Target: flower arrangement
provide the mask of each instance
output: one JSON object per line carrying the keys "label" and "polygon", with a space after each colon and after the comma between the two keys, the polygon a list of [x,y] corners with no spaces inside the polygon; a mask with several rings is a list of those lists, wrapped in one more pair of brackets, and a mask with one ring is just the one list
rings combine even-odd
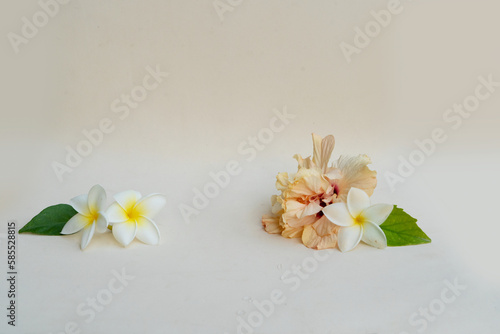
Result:
{"label": "flower arrangement", "polygon": [[335,145],[335,140],[332,134],[323,138],[313,133],[313,157],[302,158],[299,154],[294,156],[298,163],[298,169],[295,174],[281,173],[277,175],[276,187],[280,194],[271,196],[272,214],[262,216],[262,226],[269,234],[279,234],[287,238],[299,238],[306,247],[319,250],[338,247],[343,252],[350,251],[362,241],[371,246],[379,248],[427,243],[432,240],[416,225],[416,220],[394,205],[384,204],[370,205],[370,198],[377,185],[377,173],[368,167],[372,160],[366,155],[347,157],[341,156],[329,166],[329,162]]}
{"label": "flower arrangement", "polygon": [[95,232],[100,233],[111,231],[115,239],[123,246],[127,246],[136,238],[146,244],[155,245],[160,242],[160,235],[157,225],[152,219],[166,204],[166,198],[160,194],[154,194],[144,197],[137,191],[126,191],[119,193],[114,196],[115,201],[106,209],[106,193],[102,186],[94,185],[87,194],[80,195],[70,200],[71,205],[61,204],[51,206],[43,210],[22,228],[18,233],[30,233],[44,235],[63,235],[72,234],[82,231],[81,242],[81,250],[85,249],[90,242]]}

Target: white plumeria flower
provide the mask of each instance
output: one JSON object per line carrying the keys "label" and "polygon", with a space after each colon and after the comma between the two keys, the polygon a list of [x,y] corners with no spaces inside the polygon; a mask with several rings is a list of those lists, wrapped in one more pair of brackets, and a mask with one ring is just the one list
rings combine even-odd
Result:
{"label": "white plumeria flower", "polygon": [[93,236],[95,231],[102,233],[107,231],[107,220],[104,212],[106,201],[106,193],[102,186],[98,185],[94,185],[90,190],[88,194],[84,194],[71,199],[71,205],[78,213],[69,220],[64,226],[60,234],[72,234],[77,232],[83,230],[81,241],[81,248],[82,250],[86,248]]}
{"label": "white plumeria flower", "polygon": [[160,194],[152,194],[141,199],[141,195],[139,192],[130,190],[119,193],[114,196],[116,201],[107,209],[107,216],[112,227],[112,232],[115,238],[121,245],[126,246],[131,243],[135,237],[146,244],[155,245],[159,243],[160,238],[160,234],[157,226],[152,219],[166,204],[166,198]]}
{"label": "white plumeria flower", "polygon": [[382,249],[387,247],[387,240],[385,234],[379,226],[388,218],[393,209],[393,205],[387,204],[377,204],[370,206],[370,199],[366,192],[360,189],[352,187],[349,192],[347,198],[347,203],[335,203],[328,206],[322,210],[325,216],[333,223],[339,226],[338,241],[339,248],[343,253],[351,250],[357,246],[361,240],[371,246]]}

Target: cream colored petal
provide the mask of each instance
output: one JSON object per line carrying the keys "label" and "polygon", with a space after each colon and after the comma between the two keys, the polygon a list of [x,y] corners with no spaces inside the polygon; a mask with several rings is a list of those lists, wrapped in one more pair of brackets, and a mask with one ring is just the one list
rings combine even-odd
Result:
{"label": "cream colored petal", "polygon": [[280,234],[283,230],[279,223],[280,219],[279,217],[275,216],[268,215],[264,215],[262,218],[262,224],[265,231],[271,234]]}
{"label": "cream colored petal", "polygon": [[281,197],[276,195],[274,195],[271,197],[272,209],[273,210],[271,210],[274,215],[280,215],[281,212],[282,214],[283,206],[283,201]]}
{"label": "cream colored petal", "polygon": [[139,217],[137,220],[137,229],[136,238],[144,243],[151,245],[157,245],[160,240],[160,233],[158,228],[156,224],[151,220],[147,218],[143,217]]}
{"label": "cream colored petal", "polygon": [[339,196],[343,201],[347,201],[347,195],[351,187],[355,187],[364,191],[370,196],[372,195],[377,183],[376,172],[369,169],[366,165],[371,164],[371,159],[365,155],[358,155],[360,156],[348,157],[343,156],[339,158],[335,164],[335,167],[341,171],[342,177],[338,182],[339,190]]}
{"label": "cream colored petal", "polygon": [[290,183],[288,175],[289,174],[285,172],[283,173],[279,173],[276,178],[277,179],[276,184],[276,188],[280,191],[285,191],[288,187]]}
{"label": "cream colored petal", "polygon": [[92,223],[83,229],[83,231],[81,239],[81,248],[82,250],[86,248],[90,242],[94,234],[95,230],[95,223]]}
{"label": "cream colored petal", "polygon": [[379,226],[371,222],[367,222],[363,224],[363,232],[362,241],[371,246],[376,248],[383,249],[387,247],[387,240],[385,234]]}
{"label": "cream colored petal", "polygon": [[114,197],[116,201],[125,211],[128,211],[134,207],[140,199],[142,197],[140,193],[136,191],[130,190],[128,191],[124,191],[117,194]]}
{"label": "cream colored petal", "polygon": [[137,229],[137,223],[133,220],[129,220],[129,221],[121,223],[114,224],[112,228],[112,233],[115,238],[122,246],[126,246],[130,244],[136,235]]}
{"label": "cream colored petal", "polygon": [[385,204],[376,204],[367,208],[361,212],[361,216],[364,221],[368,221],[373,223],[377,225],[380,225],[385,222],[393,210],[395,205]]}
{"label": "cream colored petal", "polygon": [[116,202],[115,202],[110,205],[110,206],[106,211],[106,216],[110,224],[125,222],[125,221],[129,220],[129,216],[128,215],[122,207]]}
{"label": "cream colored petal", "polygon": [[101,213],[99,213],[98,216],[98,218],[95,223],[96,227],[96,231],[99,233],[103,233],[107,232],[108,222],[105,215]]}
{"label": "cream colored petal", "polygon": [[322,195],[322,201],[326,206],[331,204],[336,203],[342,202],[340,198],[338,198],[338,194],[336,193],[335,188],[336,187],[332,186],[330,187],[329,187],[328,191]]}
{"label": "cream colored petal", "polygon": [[321,249],[335,248],[337,244],[337,234],[338,228],[326,219],[326,217],[323,217],[315,223],[311,225],[305,226],[302,235],[302,240],[303,244],[309,248],[320,250]]}
{"label": "cream colored petal", "polygon": [[327,180],[319,169],[314,169],[314,172],[313,172],[305,178],[306,183],[309,188],[313,194],[321,194],[327,191],[327,189],[331,186],[329,181]]}
{"label": "cream colored petal", "polygon": [[286,192],[286,196],[294,198],[296,197],[311,196],[319,194],[324,192],[329,188],[330,184],[323,176],[319,168],[313,168],[309,169],[301,168],[295,176],[294,182],[290,185]]}
{"label": "cream colored petal", "polygon": [[161,210],[166,204],[166,196],[159,194],[152,194],[145,197],[138,202],[135,208],[136,211],[139,212],[140,216],[146,217],[150,219],[154,218]]}
{"label": "cream colored petal", "polygon": [[366,192],[360,189],[353,187],[352,186],[348,194],[347,201],[347,206],[352,217],[356,218],[360,215],[362,211],[370,206],[370,201],[369,197]]}
{"label": "cream colored petal", "polygon": [[321,168],[321,151],[322,141],[322,137],[314,133],[312,134],[313,144],[313,156],[312,161],[314,165]]}
{"label": "cream colored petal", "polygon": [[[322,207],[320,206],[319,201],[310,205],[294,200],[287,200],[284,204],[284,209],[283,216],[285,221],[295,227],[298,227],[298,221],[309,216],[315,215],[316,213],[320,211]],[[305,211],[311,212],[312,213],[306,216]]]}
{"label": "cream colored petal", "polygon": [[288,238],[300,238],[302,235],[304,228],[303,226],[297,227],[292,227],[286,224],[283,227],[282,236]]}
{"label": "cream colored petal", "polygon": [[88,216],[90,215],[90,213],[88,205],[88,196],[87,194],[83,194],[75,197],[70,200],[70,202],[73,208],[79,213],[83,215]]}
{"label": "cream colored petal", "polygon": [[313,133],[313,163],[317,166],[325,173],[328,168],[328,164],[335,145],[335,138],[331,135],[327,136],[323,139],[319,136]]}
{"label": "cream colored petal", "polygon": [[305,209],[307,205],[307,204],[304,203],[294,199],[289,199],[284,202],[285,215],[289,216],[293,216],[298,218],[302,216],[302,214]]}
{"label": "cream colored petal", "polygon": [[355,248],[359,243],[363,235],[363,228],[361,224],[357,224],[347,227],[341,227],[338,234],[338,239],[339,249],[343,252],[347,252]]}
{"label": "cream colored petal", "polygon": [[302,241],[305,246],[312,249],[318,250],[335,248],[337,244],[337,235],[333,234],[323,237],[319,237],[315,232],[313,226],[306,226],[302,234]]}
{"label": "cream colored petal", "polygon": [[81,230],[93,222],[91,218],[78,213],[69,220],[64,226],[61,232],[61,234],[72,234],[77,232]]}
{"label": "cream colored petal", "polygon": [[341,179],[342,175],[341,171],[337,168],[328,168],[326,172],[325,171],[325,175],[328,179],[332,180]]}
{"label": "cream colored petal", "polygon": [[291,227],[295,227],[295,228],[312,224],[318,220],[318,217],[315,215],[306,216],[302,218],[298,218],[294,216],[290,216],[285,213],[287,212],[285,212],[282,217],[283,218],[283,222],[287,224]]}
{"label": "cream colored petal", "polygon": [[305,206],[305,207],[299,217],[300,218],[302,218],[306,216],[314,215],[322,210],[324,208],[320,205],[320,201],[318,200],[313,202],[312,202]]}
{"label": "cream colored petal", "polygon": [[312,225],[315,230],[319,236],[327,236],[333,233],[337,233],[339,231],[339,227],[331,223],[327,218],[327,217],[323,216]]}
{"label": "cream colored petal", "polygon": [[333,135],[329,135],[325,137],[324,137],[322,141],[322,153],[321,151],[322,160],[325,164],[325,166],[326,166],[330,159],[335,146],[335,139]]}
{"label": "cream colored petal", "polygon": [[355,222],[353,218],[350,214],[345,203],[335,203],[325,207],[322,211],[323,213],[329,221],[339,226],[351,226],[355,224]]}
{"label": "cream colored petal", "polygon": [[105,208],[106,202],[106,193],[103,187],[99,185],[94,185],[90,190],[88,196],[88,207],[90,211],[90,212],[95,213],[100,211]]}
{"label": "cream colored petal", "polygon": [[310,168],[314,165],[313,164],[310,157],[305,158],[305,159],[300,156],[302,155],[297,154],[292,157],[297,160],[298,164],[298,169],[305,168]]}

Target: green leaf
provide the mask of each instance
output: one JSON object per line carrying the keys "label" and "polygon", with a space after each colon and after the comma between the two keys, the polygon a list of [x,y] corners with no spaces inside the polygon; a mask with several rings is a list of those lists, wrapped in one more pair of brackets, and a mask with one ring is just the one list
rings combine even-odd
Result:
{"label": "green leaf", "polygon": [[67,204],[57,204],[59,205],[50,206],[43,210],[22,228],[19,231],[19,233],[30,233],[42,235],[59,235],[65,224],[78,212],[73,207]]}
{"label": "green leaf", "polygon": [[422,244],[431,242],[431,239],[416,225],[417,219],[413,218],[402,209],[395,206],[393,210],[385,222],[379,226],[384,232],[387,238],[387,246],[401,246]]}

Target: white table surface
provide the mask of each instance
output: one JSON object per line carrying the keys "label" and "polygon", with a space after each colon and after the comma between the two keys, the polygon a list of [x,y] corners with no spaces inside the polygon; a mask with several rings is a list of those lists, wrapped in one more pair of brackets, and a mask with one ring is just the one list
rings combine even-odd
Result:
{"label": "white table surface", "polygon": [[[1,129],[0,266],[6,278],[6,223],[13,219],[20,228],[46,206],[67,202],[99,182],[111,194],[124,190],[165,193],[169,203],[156,218],[162,237],[160,246],[148,246],[136,241],[124,249],[109,235],[96,235],[85,252],[79,249],[79,235],[55,237],[20,235],[18,240],[17,327],[6,325],[7,286],[4,278],[0,291],[2,333],[237,333],[238,317],[247,320],[257,309],[254,302],[269,299],[274,290],[280,290],[285,300],[253,331],[261,334],[484,333],[496,333],[500,330],[499,211],[499,123],[500,91],[494,91],[456,130],[442,118],[446,110],[474,93],[480,75],[500,81],[498,31],[498,2],[402,1],[403,10],[348,63],[339,46],[342,41],[352,44],[356,29],[373,20],[370,11],[387,8],[386,1],[292,1],[242,2],[219,18],[212,1],[93,1],[62,4],[57,14],[15,53],[7,37],[1,42],[3,103]],[[432,239],[432,244],[379,250],[362,245],[349,253],[312,251],[296,241],[263,232],[259,217],[269,211],[276,173],[296,170],[293,154],[312,154],[311,132],[337,137],[334,156],[365,153],[372,157],[380,181],[372,201],[397,204],[419,219],[419,224]],[[209,173],[223,170],[229,160],[239,161],[242,171],[186,225],[178,206],[192,202],[194,188],[202,188],[210,179]],[[400,156],[407,157],[416,149],[414,141],[430,137],[434,128],[442,128],[448,139],[393,191],[383,175],[397,171]],[[53,161],[64,162],[67,146],[74,148],[85,138],[81,131],[96,128],[103,118],[110,118],[114,128],[71,173],[64,174],[61,183],[52,169]],[[141,83],[150,65],[170,74],[122,121],[109,105]],[[248,163],[237,147],[269,126],[274,111],[284,109],[296,116]],[[2,4],[2,32],[20,34],[24,16],[30,18],[41,9],[36,1]],[[93,316],[85,304],[91,299],[106,296],[115,271],[134,277]],[[293,266],[313,263],[315,253],[325,257],[297,286],[288,279]],[[446,292],[447,280],[466,287],[455,295]],[[427,320],[418,313],[432,307],[440,313]]]}

